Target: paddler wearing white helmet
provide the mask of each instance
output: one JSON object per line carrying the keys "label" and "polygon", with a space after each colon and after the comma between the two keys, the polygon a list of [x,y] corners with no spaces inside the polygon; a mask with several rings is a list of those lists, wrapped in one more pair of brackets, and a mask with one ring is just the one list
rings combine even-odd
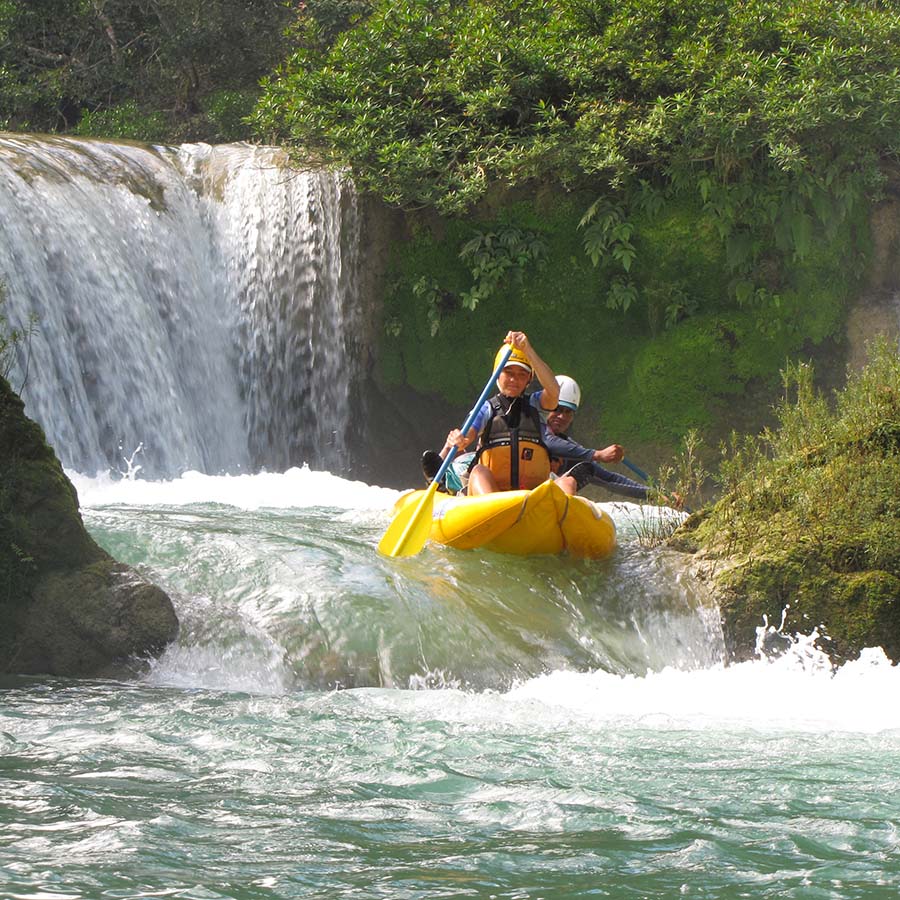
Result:
{"label": "paddler wearing white helmet", "polygon": [[571,439],[567,433],[581,404],[582,394],[580,387],[574,379],[566,375],[558,375],[557,380],[559,388],[558,406],[547,414],[546,420],[548,432],[545,436],[545,444],[551,454],[554,471],[558,472],[557,483],[566,493],[574,494],[590,483],[603,487],[612,493],[638,500],[646,500],[649,495],[648,487],[620,474],[608,471],[601,466],[600,462],[617,463],[624,459],[624,448],[617,444],[601,449],[588,449]]}

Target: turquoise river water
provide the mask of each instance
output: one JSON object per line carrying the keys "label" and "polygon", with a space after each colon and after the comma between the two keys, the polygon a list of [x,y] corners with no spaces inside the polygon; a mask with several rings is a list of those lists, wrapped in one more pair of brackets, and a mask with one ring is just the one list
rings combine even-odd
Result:
{"label": "turquoise river water", "polygon": [[900,674],[876,647],[834,672],[807,636],[793,636],[784,655],[725,667],[717,613],[677,556],[645,547],[640,535],[651,512],[611,504],[621,545],[608,560],[516,559],[431,547],[411,559],[387,560],[374,550],[398,493],[297,469],[278,475],[210,477],[190,473],[168,483],[75,477],[88,529],[102,545],[170,591],[181,621],[181,637],[150,667],[126,680],[5,679],[0,686],[0,899],[33,900],[168,897],[196,900],[286,898],[891,898],[900,896]]}

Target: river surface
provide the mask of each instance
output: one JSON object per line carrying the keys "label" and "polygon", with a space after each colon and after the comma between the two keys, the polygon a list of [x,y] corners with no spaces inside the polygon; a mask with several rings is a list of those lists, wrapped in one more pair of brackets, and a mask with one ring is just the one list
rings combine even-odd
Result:
{"label": "river surface", "polygon": [[126,680],[5,679],[0,688],[0,897],[33,900],[89,898],[491,898],[647,897],[894,898],[900,893],[900,676],[876,647],[834,672],[807,636],[792,636],[783,656],[725,667],[717,613],[676,556],[646,547],[642,537],[655,512],[608,504],[619,527],[620,547],[607,560],[518,559],[432,547],[409,559],[389,561],[374,551],[397,493],[303,468],[277,475],[211,476],[189,473],[168,482],[74,476],[87,526],[99,543],[171,592],[182,626],[179,640],[153,666]]}

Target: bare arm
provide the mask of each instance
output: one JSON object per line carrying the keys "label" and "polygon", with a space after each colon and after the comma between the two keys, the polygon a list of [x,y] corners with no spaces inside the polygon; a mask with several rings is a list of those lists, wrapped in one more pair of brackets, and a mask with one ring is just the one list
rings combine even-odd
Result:
{"label": "bare arm", "polygon": [[602,449],[595,450],[593,454],[593,461],[598,463],[601,462],[615,463],[620,462],[624,457],[624,448],[617,444],[614,444]]}
{"label": "bare arm", "polygon": [[448,435],[445,444],[440,453],[441,457],[445,459],[451,448],[455,446],[459,452],[463,451],[476,439],[477,432],[473,426],[465,436],[459,429],[452,429]]}
{"label": "bare arm", "polygon": [[504,341],[511,344],[526,354],[543,389],[540,401],[541,407],[546,410],[555,409],[558,404],[559,390],[555,375],[547,363],[543,361],[534,349],[525,333],[517,331],[510,331]]}

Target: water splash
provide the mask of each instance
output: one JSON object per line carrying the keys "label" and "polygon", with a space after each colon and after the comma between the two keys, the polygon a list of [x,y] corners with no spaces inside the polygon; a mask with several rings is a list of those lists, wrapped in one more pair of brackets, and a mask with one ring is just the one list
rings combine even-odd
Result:
{"label": "water splash", "polygon": [[552,557],[524,558],[461,552],[431,544],[415,558],[400,561],[381,557],[375,549],[399,493],[303,468],[280,474],[211,476],[191,472],[165,483],[73,476],[91,534],[118,559],[143,568],[177,600],[179,618],[190,613],[192,598],[209,598],[202,617],[212,630],[185,629],[180,640],[179,679],[195,664],[199,682],[209,687],[218,675],[206,661],[227,650],[234,665],[221,675],[223,686],[246,670],[258,672],[267,692],[272,661],[257,636],[262,633],[278,644],[278,667],[286,666],[296,687],[344,686],[505,688],[515,679],[551,670],[600,668],[615,673],[642,673],[669,665],[691,668],[713,665],[725,653],[717,614],[697,587],[681,576],[676,557],[626,542],[611,559],[596,561]]}
{"label": "water splash", "polygon": [[[143,452],[143,443],[139,443],[130,456],[122,456],[122,460],[125,464],[125,470],[120,469],[118,470],[123,479],[127,481],[135,481],[143,466],[135,462],[137,455]],[[121,444],[119,449],[122,450]]]}
{"label": "water splash", "polygon": [[208,597],[182,598],[179,604],[179,640],[168,647],[159,658],[151,662],[149,671],[144,680],[150,685],[197,689],[209,689],[271,695],[282,695],[295,688],[296,684],[283,647],[279,642],[236,609],[224,610]]}
{"label": "water splash", "polygon": [[[900,730],[900,711],[886,701],[900,686],[900,668],[892,664],[881,648],[865,648],[857,659],[836,667],[816,643],[821,636],[817,628],[808,634],[782,634],[783,644],[774,655],[763,644],[756,659],[729,666],[719,664],[693,669],[667,668],[641,676],[594,673],[555,672],[523,683],[510,692],[514,699],[538,701],[558,711],[565,711],[584,727],[605,729],[613,725],[659,729],[761,728],[768,731],[828,733],[835,730],[868,733]],[[765,623],[759,629],[767,633],[772,626]]]}
{"label": "water splash", "polygon": [[174,479],[157,481],[117,478],[109,474],[87,476],[72,470],[66,470],[66,474],[77,490],[81,506],[86,509],[103,507],[120,504],[135,507],[166,507],[199,504],[222,504],[245,510],[326,507],[348,510],[389,510],[402,492],[392,489],[373,486],[302,466],[292,468],[282,473],[268,473],[233,475],[208,475],[191,470]]}
{"label": "water splash", "polygon": [[[719,615],[676,554],[644,547],[627,530],[628,511],[609,504],[623,539],[613,557],[595,562],[550,557],[526,559],[462,552],[431,546],[411,560],[384,560],[374,550],[399,493],[303,468],[280,474],[213,476],[190,473],[166,483],[73,476],[91,533],[116,556],[148,571],[173,594],[187,628],[154,671],[152,683],[271,694],[338,685],[389,687],[418,694],[440,691],[449,710],[456,704],[475,722],[480,703],[470,692],[492,688],[506,699],[484,701],[494,717],[501,709],[527,720],[537,715],[581,732],[647,728],[700,730],[710,728],[822,731],[900,729],[900,718],[883,699],[900,686],[900,672],[877,647],[836,669],[816,644],[822,628],[805,635],[785,634],[782,623],[761,623],[757,659],[726,667]],[[444,700],[427,704],[431,715],[446,716]]]}

